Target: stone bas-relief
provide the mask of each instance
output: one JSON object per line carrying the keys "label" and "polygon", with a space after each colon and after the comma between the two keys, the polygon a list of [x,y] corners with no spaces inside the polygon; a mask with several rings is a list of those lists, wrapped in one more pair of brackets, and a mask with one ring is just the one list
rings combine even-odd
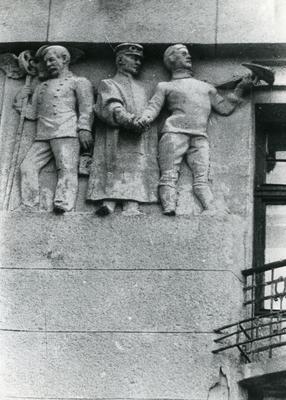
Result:
{"label": "stone bas-relief", "polygon": [[[26,111],[26,119],[37,120],[36,138],[20,167],[21,173],[21,189],[22,203],[24,207],[36,209],[39,205],[39,172],[51,159],[55,159],[58,179],[54,199],[54,211],[58,213],[70,211],[74,208],[78,189],[78,171],[80,144],[85,151],[89,149],[92,142],[93,102],[93,92],[91,83],[85,78],[74,76],[69,70],[70,54],[66,48],[61,46],[42,46],[35,56],[44,64],[47,74],[47,79],[36,87]],[[15,105],[21,112],[22,106],[21,97]],[[24,98],[31,93],[28,86],[24,92]]]}
{"label": "stone bas-relief", "polygon": [[[94,110],[96,117],[94,141],[92,136],[93,108],[94,100],[92,86],[88,79],[76,76],[69,70],[70,52],[63,46],[42,46],[36,53],[34,65],[37,70],[37,77],[32,80],[33,91],[27,83],[16,97],[15,108],[20,112],[22,124],[24,119],[36,121],[36,136],[29,150],[24,152],[20,166],[21,178],[21,210],[40,210],[39,173],[50,160],[54,159],[57,170],[57,183],[53,200],[53,210],[58,213],[74,210],[78,192],[78,175],[87,176],[90,172],[85,199],[88,203],[94,202],[97,207],[95,214],[102,216],[113,213],[118,203],[123,209],[123,215],[140,215],[139,204],[158,203],[158,193],[165,215],[176,215],[177,199],[177,184],[183,160],[187,163],[193,173],[193,189],[204,210],[211,213],[216,212],[214,197],[208,183],[209,162],[208,121],[212,110],[223,116],[230,115],[241,101],[245,90],[254,85],[261,66],[246,64],[254,68],[254,75],[236,79],[234,92],[224,98],[218,94],[214,86],[193,77],[191,57],[186,46],[181,44],[169,46],[164,54],[164,63],[172,75],[171,81],[158,83],[154,95],[149,102],[145,82],[138,79],[143,59],[143,48],[140,44],[122,43],[114,49],[117,72],[113,78],[101,80],[97,89],[97,99]],[[158,134],[153,122],[165,105],[170,115],[165,119],[158,144]],[[264,68],[261,77],[266,81],[274,77]],[[80,146],[82,155],[80,164]],[[92,163],[90,163],[93,146]]]}
{"label": "stone bas-relief", "polygon": [[156,91],[139,122],[145,126],[154,121],[159,114],[165,103],[171,114],[166,120],[162,130],[162,135],[159,145],[159,160],[161,175],[159,185],[159,192],[164,214],[169,215],[175,215],[176,211],[177,195],[176,187],[182,162],[184,157],[192,172],[194,192],[200,201],[204,210],[215,211],[213,195],[208,184],[209,159],[209,144],[207,136],[207,127],[211,109],[221,115],[227,116],[231,114],[240,102],[243,91],[252,85],[251,77],[245,77],[237,85],[233,93],[226,98],[219,95],[214,87],[193,77],[191,57],[185,45],[177,44],[167,48],[164,54],[164,62],[167,68],[171,71],[172,77],[170,82],[162,82],[158,84]]}
{"label": "stone bas-relief", "polygon": [[157,133],[154,127],[146,129],[138,124],[138,120],[147,104],[148,99],[144,87],[136,77],[140,70],[143,57],[143,48],[140,44],[125,43],[118,45],[115,49],[117,72],[113,79],[105,79],[99,84],[97,101],[95,107],[95,114],[104,124],[96,127],[93,160],[91,167],[87,199],[97,201],[101,199],[102,203],[95,213],[99,215],[106,215],[114,212],[117,203],[122,203],[123,215],[135,215],[140,214],[139,203],[153,203],[158,201],[157,195],[159,175],[157,160]]}

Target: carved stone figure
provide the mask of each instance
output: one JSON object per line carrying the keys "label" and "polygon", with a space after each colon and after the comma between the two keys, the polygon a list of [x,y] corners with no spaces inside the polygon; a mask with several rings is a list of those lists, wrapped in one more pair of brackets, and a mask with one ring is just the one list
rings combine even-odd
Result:
{"label": "carved stone figure", "polygon": [[[21,165],[21,193],[23,205],[27,207],[36,207],[39,203],[39,185],[38,180],[40,170],[54,157],[56,166],[58,178],[54,199],[54,211],[58,213],[70,211],[74,208],[78,189],[78,169],[80,144],[84,150],[89,150],[92,142],[92,136],[91,132],[93,119],[93,93],[91,84],[86,78],[74,76],[69,69],[70,53],[64,46],[42,46],[36,55],[44,64],[47,74],[47,80],[39,84],[36,88],[26,112],[26,119],[37,120],[37,131],[35,140]],[[16,108],[21,109],[21,99],[17,100]]]}
{"label": "carved stone figure", "polygon": [[[27,102],[27,97],[24,96],[21,100],[21,104],[19,124],[15,133],[15,137],[14,144],[10,160],[10,161],[5,167],[5,162],[1,165],[0,182],[2,199],[0,201],[4,208],[2,209],[9,210],[11,197],[19,164],[19,156],[26,112]],[[33,64],[33,59],[34,59],[30,50],[22,51],[17,58],[13,53],[5,53],[0,55],[0,69],[6,74],[7,78],[18,79],[25,77],[25,86],[29,87],[31,86],[31,82],[37,80],[37,70]],[[1,96],[4,96],[3,92]]]}
{"label": "carved stone figure", "polygon": [[212,109],[221,115],[229,115],[233,112],[240,101],[244,88],[250,86],[252,81],[249,77],[244,78],[236,87],[233,93],[225,98],[219,95],[212,85],[196,79],[192,76],[192,64],[191,57],[186,46],[178,43],[167,48],[164,54],[164,62],[166,66],[172,73],[172,79],[168,82],[159,82],[154,95],[139,122],[142,126],[146,126],[157,117],[165,102],[170,114],[161,130],[163,134],[159,143],[159,162],[161,173],[159,185],[159,192],[164,214],[169,215],[175,215],[177,198],[176,185],[178,180],[180,167],[184,157],[193,174],[193,186],[194,192],[202,204],[204,210],[214,210],[213,195],[208,184],[209,158],[209,144],[207,136],[207,127],[210,114]]}
{"label": "carved stone figure", "polygon": [[90,175],[87,199],[95,201],[101,200],[102,204],[95,212],[99,215],[106,215],[113,212],[119,201],[123,207],[123,215],[134,215],[139,214],[139,203],[150,203],[158,201],[157,194],[159,175],[159,170],[157,162],[157,134],[154,128],[142,130],[137,122],[137,118],[148,104],[147,94],[142,84],[135,79],[140,69],[143,57],[143,47],[137,44],[123,43],[115,48],[117,72],[113,78],[101,81],[98,90],[98,96],[95,108],[96,115],[104,123],[96,128],[93,160],[90,170]]}

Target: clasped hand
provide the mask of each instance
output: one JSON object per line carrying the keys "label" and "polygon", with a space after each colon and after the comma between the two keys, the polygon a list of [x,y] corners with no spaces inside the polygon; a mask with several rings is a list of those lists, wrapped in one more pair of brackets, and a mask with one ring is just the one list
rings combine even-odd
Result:
{"label": "clasped hand", "polygon": [[146,117],[136,117],[132,122],[133,128],[136,132],[140,133],[144,131],[145,130],[150,128],[150,120]]}

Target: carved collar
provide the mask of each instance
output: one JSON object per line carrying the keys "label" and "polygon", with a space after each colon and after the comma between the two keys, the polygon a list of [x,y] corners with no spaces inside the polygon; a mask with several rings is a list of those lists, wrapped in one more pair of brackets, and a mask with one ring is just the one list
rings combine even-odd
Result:
{"label": "carved collar", "polygon": [[193,78],[192,71],[184,69],[185,70],[178,70],[173,72],[172,76],[172,80],[180,79]]}
{"label": "carved collar", "polygon": [[55,79],[54,80],[58,79],[59,80],[73,77],[74,76],[72,72],[69,70],[65,70],[67,71],[63,71],[63,73],[61,74],[62,75],[54,78],[49,78],[48,80],[52,80]]}

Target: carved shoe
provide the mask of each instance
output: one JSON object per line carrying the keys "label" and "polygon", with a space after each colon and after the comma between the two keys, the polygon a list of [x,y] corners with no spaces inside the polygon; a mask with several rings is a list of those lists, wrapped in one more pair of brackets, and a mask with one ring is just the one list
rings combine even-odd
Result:
{"label": "carved shoe", "polygon": [[96,215],[101,216],[106,216],[112,213],[113,213],[113,212],[112,208],[105,204],[104,204],[100,206],[95,212]]}
{"label": "carved shoe", "polygon": [[64,214],[66,210],[59,206],[55,205],[53,208],[54,213],[58,215]]}
{"label": "carved shoe", "polygon": [[167,209],[163,209],[163,214],[169,216],[175,216],[176,214],[176,212],[174,208],[165,208]]}

